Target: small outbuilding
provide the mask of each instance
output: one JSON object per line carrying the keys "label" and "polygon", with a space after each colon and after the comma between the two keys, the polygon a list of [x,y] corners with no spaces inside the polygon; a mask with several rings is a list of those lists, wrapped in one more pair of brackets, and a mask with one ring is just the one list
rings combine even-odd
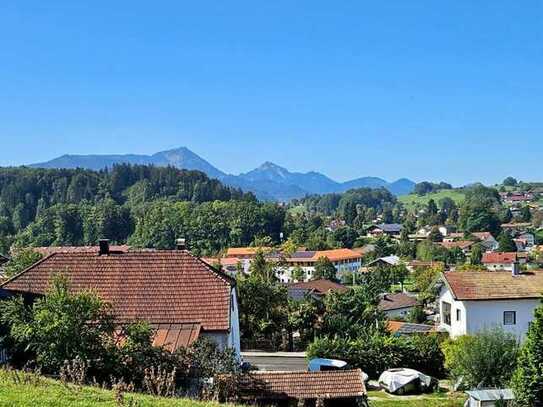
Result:
{"label": "small outbuilding", "polygon": [[252,372],[245,377],[240,384],[240,390],[246,400],[262,406],[276,406],[280,407],[301,406],[312,407],[318,405],[334,407],[362,407],[367,406],[367,394],[364,382],[364,375],[360,369],[346,370],[320,371],[311,372],[307,371],[273,372]]}
{"label": "small outbuilding", "polygon": [[466,393],[469,397],[465,404],[465,407],[492,407],[496,406],[496,403],[500,401],[508,403],[505,405],[513,405],[514,395],[512,389],[483,389],[479,390],[474,390],[466,391]]}

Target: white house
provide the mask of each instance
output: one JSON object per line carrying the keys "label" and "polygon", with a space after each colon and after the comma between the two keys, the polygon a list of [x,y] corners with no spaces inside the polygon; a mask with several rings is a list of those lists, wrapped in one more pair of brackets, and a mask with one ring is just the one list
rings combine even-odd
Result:
{"label": "white house", "polygon": [[438,299],[440,320],[438,329],[448,332],[452,338],[467,334],[473,334],[482,330],[494,327],[500,327],[520,338],[525,336],[535,308],[540,305],[543,291],[543,271],[521,274],[515,274],[506,271],[486,272],[453,272],[443,273],[439,281],[439,294]]}
{"label": "white house", "polygon": [[516,266],[517,268],[519,264],[526,264],[526,258],[522,256],[519,256],[517,252],[487,252],[483,254],[481,262],[489,271],[513,271]]}
{"label": "white house", "polygon": [[[291,254],[287,255],[275,249],[269,248],[262,248],[266,258],[270,262],[274,265],[274,270],[277,277],[282,283],[290,283],[294,281],[294,271],[300,268],[303,272],[303,281],[308,281],[313,279],[316,265],[319,259],[324,257],[331,261],[337,271],[337,278],[342,279],[346,274],[358,272],[361,266],[363,254],[360,252],[345,248],[319,251],[313,251],[302,249]],[[248,247],[246,248],[229,248],[224,259],[230,261],[239,262],[241,269],[246,273],[250,273],[250,263],[255,258],[258,248]]]}
{"label": "white house", "polygon": [[418,303],[417,298],[404,293],[387,294],[382,296],[378,305],[378,308],[385,314],[387,318],[391,319],[400,318],[406,318],[409,314]]}

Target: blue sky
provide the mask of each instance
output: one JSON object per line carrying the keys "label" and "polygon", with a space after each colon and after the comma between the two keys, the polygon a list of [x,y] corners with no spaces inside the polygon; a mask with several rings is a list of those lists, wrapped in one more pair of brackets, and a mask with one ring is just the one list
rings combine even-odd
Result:
{"label": "blue sky", "polygon": [[224,171],[235,173],[247,171],[267,160],[297,171],[318,170],[338,180],[370,175],[393,179],[406,176],[416,180],[444,180],[457,184],[475,181],[496,182],[511,174],[523,180],[543,180],[543,3],[539,1],[362,1],[155,1],[5,1],[0,6],[0,166],[44,161],[65,153],[149,153],[185,145]]}

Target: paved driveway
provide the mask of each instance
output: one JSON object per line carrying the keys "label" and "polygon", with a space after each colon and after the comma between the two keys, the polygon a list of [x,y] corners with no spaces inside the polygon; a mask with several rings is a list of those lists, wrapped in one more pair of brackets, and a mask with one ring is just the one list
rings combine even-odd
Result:
{"label": "paved driveway", "polygon": [[266,352],[242,352],[242,356],[243,360],[258,368],[258,370],[269,371],[307,371],[307,362],[305,358],[305,353],[301,352],[278,352],[274,353]]}

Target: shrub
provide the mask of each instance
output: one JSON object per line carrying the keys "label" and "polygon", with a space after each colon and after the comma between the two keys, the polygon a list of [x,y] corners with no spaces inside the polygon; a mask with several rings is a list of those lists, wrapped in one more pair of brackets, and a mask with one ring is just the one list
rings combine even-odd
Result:
{"label": "shrub", "polygon": [[361,369],[371,377],[376,378],[385,370],[398,367],[411,368],[436,377],[444,377],[444,360],[440,345],[443,339],[439,334],[404,336],[398,337],[379,334],[374,334],[363,338],[352,339],[340,338],[318,338],[307,349],[308,358],[323,357],[344,360],[354,367]]}
{"label": "shrub", "polygon": [[445,356],[445,365],[452,380],[459,382],[465,387],[503,387],[508,385],[516,365],[518,350],[518,344],[515,337],[499,328],[482,331],[475,335],[465,335],[453,340],[449,340],[444,343],[442,348]]}

